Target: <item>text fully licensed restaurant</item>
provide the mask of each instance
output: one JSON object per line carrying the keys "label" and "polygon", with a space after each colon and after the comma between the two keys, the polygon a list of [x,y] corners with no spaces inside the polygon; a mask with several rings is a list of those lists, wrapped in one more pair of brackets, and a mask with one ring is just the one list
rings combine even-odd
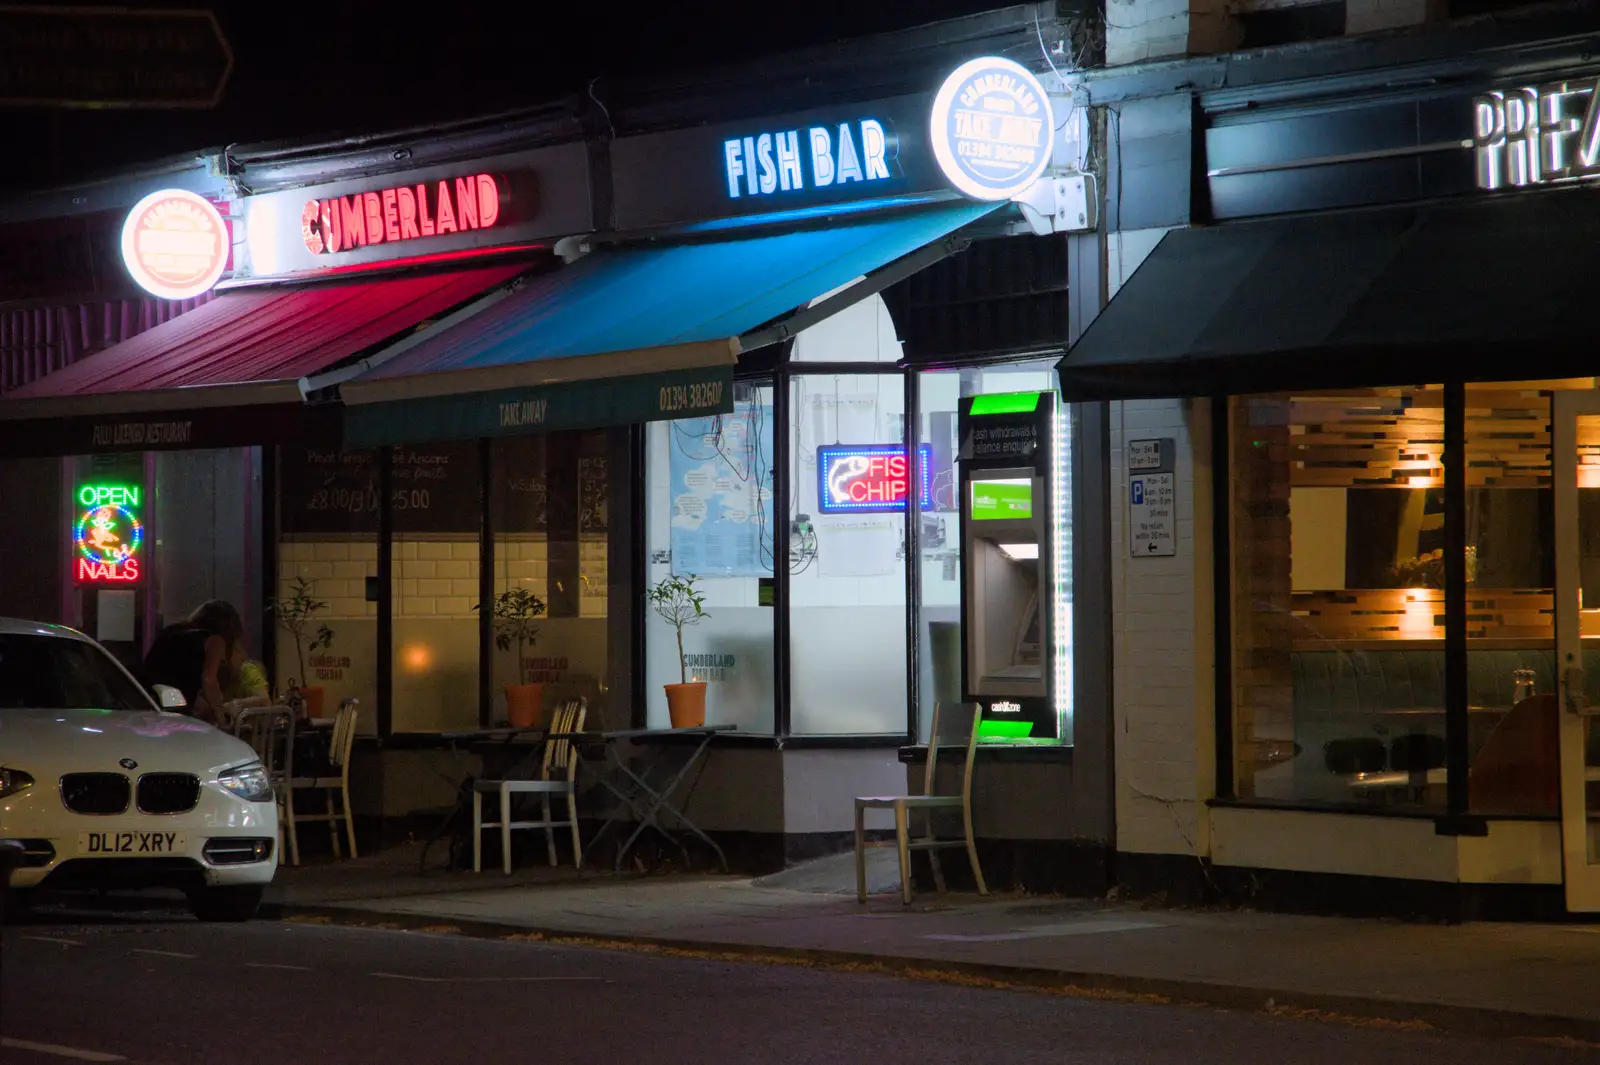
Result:
{"label": "text fully licensed restaurant", "polygon": [[[1110,401],[1115,509],[1110,578],[1117,582],[1117,696],[1119,869],[1139,887],[1194,878],[1264,904],[1465,915],[1552,913],[1600,909],[1600,733],[1600,577],[1596,549],[1600,423],[1588,264],[1599,232],[1596,68],[1540,17],[1514,26],[1450,27],[1409,42],[1320,43],[1299,57],[1269,56],[1241,83],[1191,96],[1136,90],[1128,70],[1091,81],[1091,95],[1124,95],[1120,137],[1133,152],[1158,115],[1194,114],[1198,160],[1170,161],[1168,179],[1122,190],[1122,229],[1107,235],[1115,294],[1060,366],[1067,396]],[[1137,549],[1149,447],[1169,448],[1179,535],[1163,558]],[[1348,67],[1337,91],[1313,71],[1331,63]],[[1141,663],[1146,685],[1119,679]],[[1191,173],[1205,181],[1191,213]]]}
{"label": "text fully licensed restaurant", "polygon": [[[1006,58],[957,59],[916,93],[736,121],[690,120],[611,139],[313,185],[263,180],[224,209],[235,260],[212,302],[0,400],[0,431],[10,455],[65,455],[62,532],[88,514],[76,551],[143,554],[134,579],[63,577],[74,620],[134,650],[153,628],[213,594],[241,602],[250,617],[300,591],[319,604],[305,644],[276,632],[274,678],[322,688],[324,704],[355,696],[383,758],[360,799],[367,813],[405,814],[452,798],[423,763],[442,756],[439,734],[506,720],[508,688],[539,684],[544,706],[582,695],[593,727],[666,725],[664,686],[689,674],[707,683],[707,723],[727,725],[690,800],[694,819],[746,861],[766,866],[848,838],[851,795],[900,790],[936,703],[980,695],[986,740],[1047,776],[1071,765],[1071,426],[1053,375],[1065,338],[1065,231],[1094,225],[1067,118],[1035,74]],[[678,642],[642,595],[665,577],[698,578],[707,616]],[[538,599],[530,639],[500,639],[489,603],[512,604]],[[1035,821],[1024,804],[995,804],[993,837]]]}

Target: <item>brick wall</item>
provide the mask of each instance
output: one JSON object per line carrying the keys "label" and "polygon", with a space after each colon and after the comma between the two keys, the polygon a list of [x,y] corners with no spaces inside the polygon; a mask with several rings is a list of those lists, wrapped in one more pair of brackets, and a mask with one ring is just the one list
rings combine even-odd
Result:
{"label": "brick wall", "polygon": [[1242,35],[1224,0],[1108,0],[1106,7],[1106,63],[1113,66],[1175,56],[1209,54],[1228,51],[1238,46]]}
{"label": "brick wall", "polygon": [[1443,19],[1446,14],[1445,5],[1439,0],[1346,0],[1345,34],[1352,35],[1381,32]]}

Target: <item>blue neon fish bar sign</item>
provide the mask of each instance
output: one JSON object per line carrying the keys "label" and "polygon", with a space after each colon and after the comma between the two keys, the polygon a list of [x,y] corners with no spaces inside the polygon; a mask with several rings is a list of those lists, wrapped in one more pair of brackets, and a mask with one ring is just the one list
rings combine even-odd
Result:
{"label": "blue neon fish bar sign", "polygon": [[856,121],[771,132],[726,139],[723,149],[728,196],[733,199],[857,184],[867,186],[899,175],[896,139],[887,124],[873,117]]}

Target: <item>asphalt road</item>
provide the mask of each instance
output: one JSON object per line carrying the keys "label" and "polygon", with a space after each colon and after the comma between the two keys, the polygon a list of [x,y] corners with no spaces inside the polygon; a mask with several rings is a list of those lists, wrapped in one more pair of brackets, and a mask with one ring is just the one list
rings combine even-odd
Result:
{"label": "asphalt road", "polygon": [[725,963],[527,943],[289,923],[203,926],[173,914],[96,916],[48,914],[6,930],[0,954],[0,1061],[7,1065],[58,1065],[65,1061],[123,1061],[145,1065],[360,1065],[399,1062],[475,1065],[520,1062],[692,1065],[749,1062],[898,1065],[993,1061],[1082,1065],[1344,1065],[1365,1060],[1483,1065],[1600,1063],[1600,1052],[1525,1042],[1478,1040],[1185,1007],[1129,1004],[779,966]]}

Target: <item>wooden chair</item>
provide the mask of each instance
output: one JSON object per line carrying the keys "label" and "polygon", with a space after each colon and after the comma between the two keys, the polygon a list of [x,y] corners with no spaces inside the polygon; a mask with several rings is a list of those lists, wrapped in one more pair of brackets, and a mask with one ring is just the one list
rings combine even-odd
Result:
{"label": "wooden chair", "polygon": [[[348,698],[342,701],[336,714],[329,746],[329,767],[333,772],[328,775],[291,778],[287,798],[287,812],[292,840],[297,823],[329,823],[332,849],[335,858],[342,858],[338,822],[343,821],[351,858],[358,857],[349,800],[349,761],[357,726],[357,699]],[[295,811],[294,792],[322,790],[326,798],[326,814],[302,814]],[[342,810],[335,810],[334,792],[339,792]],[[298,864],[297,844],[294,864]]]}
{"label": "wooden chair", "polygon": [[[546,836],[549,861],[552,868],[558,864],[554,835],[554,828],[568,827],[571,833],[575,868],[581,869],[582,849],[576,806],[576,775],[579,758],[577,748],[570,736],[582,730],[587,711],[585,698],[566,701],[556,710],[544,745],[539,777],[535,779],[477,780],[473,784],[473,872],[482,872],[482,831],[498,828],[500,832],[503,870],[508,877],[512,871],[511,834],[513,830],[544,828]],[[512,821],[512,796],[522,794],[540,795],[543,819],[536,821]],[[483,799],[485,794],[497,794],[499,798],[498,821],[483,821]],[[551,797],[565,795],[568,815],[564,821],[552,818]]]}
{"label": "wooden chair", "polygon": [[287,836],[290,864],[299,865],[298,841],[293,819],[288,816],[287,809],[292,779],[296,729],[296,713],[288,706],[273,706],[242,710],[234,717],[232,733],[249,744],[267,771],[279,810],[279,848],[281,853]]}
{"label": "wooden chair", "polygon": [[[981,711],[977,704],[955,703],[946,708],[936,705],[921,795],[855,798],[855,854],[858,901],[867,902],[865,855],[866,847],[897,846],[903,905],[910,906],[913,896],[910,856],[912,850],[928,850],[937,892],[945,893],[945,882],[937,854],[938,849],[965,846],[980,896],[988,894],[975,846],[971,806],[971,791]],[[935,793],[937,759],[941,745],[951,746],[965,744],[965,761],[960,795],[944,795]],[[896,838],[892,844],[888,841],[868,843],[865,838],[864,811],[874,808],[891,809],[894,815]],[[933,820],[935,810],[960,808],[964,827],[964,839],[941,840],[934,837]],[[913,811],[924,812],[926,835],[916,839],[910,837],[909,815]]]}

